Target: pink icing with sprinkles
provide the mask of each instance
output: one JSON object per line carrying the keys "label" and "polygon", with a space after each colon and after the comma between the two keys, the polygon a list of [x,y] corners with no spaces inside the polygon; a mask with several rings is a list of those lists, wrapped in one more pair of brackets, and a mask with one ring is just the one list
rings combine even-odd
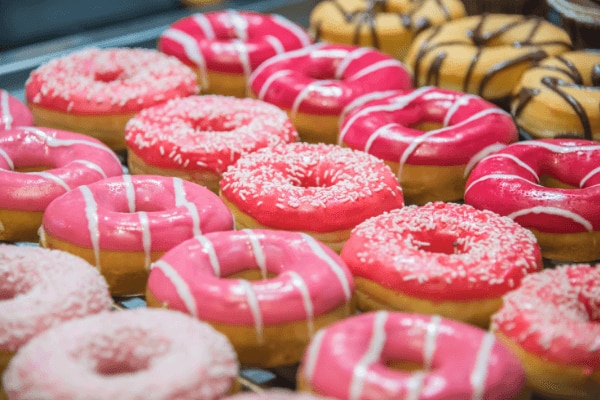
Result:
{"label": "pink icing with sprinkles", "polygon": [[298,142],[265,148],[243,156],[223,174],[221,182],[221,196],[263,225],[278,229],[326,232],[352,228],[369,217],[404,206],[402,190],[394,174],[384,162],[366,153],[334,145],[302,143]]}
{"label": "pink icing with sprinkles", "polygon": [[270,104],[249,98],[239,99],[231,97],[206,95],[175,99],[163,104],[141,111],[127,124],[125,138],[128,148],[148,164],[163,168],[194,170],[206,170],[222,173],[242,155],[264,147],[269,147],[281,143],[294,142],[298,140],[298,135],[285,112]]}
{"label": "pink icing with sprinkles", "polygon": [[158,104],[173,98],[183,97],[197,93],[196,75],[191,69],[175,58],[150,49],[127,49],[123,48],[107,49],[92,48],[79,51],[54,59],[32,71],[25,85],[26,102],[48,109],[82,115],[124,114],[137,112],[144,108]]}

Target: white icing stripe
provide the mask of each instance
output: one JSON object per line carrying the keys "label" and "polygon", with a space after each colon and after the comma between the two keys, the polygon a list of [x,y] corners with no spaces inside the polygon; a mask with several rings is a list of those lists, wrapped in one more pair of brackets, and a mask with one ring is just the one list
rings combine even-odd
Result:
{"label": "white icing stripe", "polygon": [[495,337],[493,333],[487,332],[483,338],[476,357],[475,364],[470,376],[470,381],[472,389],[472,400],[482,400],[483,398],[485,387],[485,383],[487,376],[490,356],[495,342]]}
{"label": "white icing stripe", "polygon": [[386,133],[389,132],[392,127],[396,126],[398,125],[394,123],[390,123],[390,124],[385,125],[377,129],[370,135],[369,136],[367,142],[365,143],[364,150],[365,152],[370,153],[371,148],[376,139],[380,137],[381,136],[385,136]]}
{"label": "white icing stripe", "polygon": [[[347,53],[337,67],[334,75],[336,79],[342,79],[345,71],[352,62],[359,58],[363,56],[367,53],[371,51],[371,49],[364,47],[360,47]],[[333,56],[335,50],[328,52]]]}
{"label": "white icing stripe", "polygon": [[314,330],[314,306],[310,294],[309,290],[304,280],[301,275],[294,271],[287,271],[286,274],[290,275],[292,280],[292,284],[297,288],[301,295],[306,315],[308,334],[309,338],[313,336]]}
{"label": "white icing stripe", "polygon": [[135,203],[136,205],[136,200],[134,184],[133,184],[131,176],[126,174],[122,176],[128,207],[128,212],[133,214],[136,210]]}
{"label": "white icing stripe", "polygon": [[311,44],[309,36],[306,33],[301,27],[282,16],[277,14],[272,14],[272,20],[277,24],[287,29],[301,42],[302,46],[307,46]]}
{"label": "white icing stripe", "polygon": [[498,157],[499,158],[506,158],[511,160],[524,169],[531,173],[535,178],[536,182],[540,183],[540,179],[536,171],[523,161],[515,156],[511,154],[507,154],[502,153],[498,154],[495,154],[490,156],[490,158],[494,158]]}
{"label": "white icing stripe", "polygon": [[506,145],[501,143],[495,143],[488,146],[478,152],[470,158],[466,165],[463,175],[464,178],[467,178],[471,171],[477,163],[486,157],[506,147]]}
{"label": "white icing stripe", "polygon": [[260,100],[264,100],[266,94],[272,83],[280,78],[291,74],[293,72],[290,70],[280,70],[268,77],[258,93],[258,97]]}
{"label": "white icing stripe", "polygon": [[[321,44],[318,44],[309,46],[296,50],[290,51],[276,55],[268,59],[260,64],[256,69],[251,76],[249,80],[252,81],[254,77],[260,75],[264,69],[268,68],[274,63],[279,62],[283,60],[289,61],[298,58],[303,57],[308,54],[315,49],[323,45]],[[260,92],[264,91],[262,87],[259,91]],[[291,69],[288,73],[292,73]],[[265,83],[269,80],[267,79]]]}
{"label": "white icing stripe", "polygon": [[9,100],[8,91],[0,90],[1,95],[0,104],[0,109],[1,113],[0,115],[5,126],[5,130],[10,130],[12,127],[13,118],[10,112],[9,104]]}
{"label": "white icing stripe", "polygon": [[326,333],[325,329],[321,329],[313,336],[306,351],[306,356],[304,364],[303,362],[304,375],[307,382],[312,382],[315,374],[316,366],[317,366],[321,348]]}
{"label": "white icing stripe", "polygon": [[138,212],[139,220],[141,228],[142,234],[142,247],[144,251],[145,257],[144,266],[146,270],[150,270],[149,269],[151,262],[151,236],[149,220],[146,212]]}
{"label": "white icing stripe", "polygon": [[423,364],[425,370],[431,370],[433,358],[437,347],[437,338],[439,333],[439,329],[441,322],[441,317],[438,315],[433,315],[431,319],[427,325],[424,343],[423,352]]}
{"label": "white icing stripe", "polygon": [[348,114],[355,109],[364,105],[369,102],[385,98],[392,95],[398,91],[396,90],[389,90],[385,91],[378,91],[362,95],[357,98],[353,100],[345,106],[340,116],[340,122],[342,122],[346,119]]}
{"label": "white icing stripe", "polygon": [[207,39],[212,40],[216,38],[213,28],[210,22],[203,13],[196,13],[192,15],[192,19],[200,28]]}
{"label": "white icing stripe", "polygon": [[201,244],[203,251],[207,253],[211,266],[216,277],[221,277],[221,268],[214,246],[210,240],[206,237],[202,235],[197,235],[199,236],[195,236],[196,240]]}
{"label": "white icing stripe", "polygon": [[342,286],[345,296],[346,300],[350,300],[352,296],[352,291],[350,288],[350,284],[347,279],[345,274],[341,267],[328,255],[316,240],[309,235],[301,232],[301,235],[304,239],[315,255],[327,263],[332,269],[338,278]]}
{"label": "white icing stripe", "polygon": [[403,70],[403,65],[398,61],[394,59],[384,60],[374,63],[352,75],[346,78],[347,81],[360,79],[367,75],[375,72],[379,70],[392,67],[397,68]]}
{"label": "white icing stripe", "polygon": [[243,230],[248,236],[255,261],[261,272],[261,276],[263,280],[267,280],[267,274],[266,257],[258,237],[252,230],[248,229]]}
{"label": "white icing stripe", "polygon": [[87,160],[74,160],[73,163],[78,163],[82,164],[87,168],[91,170],[93,170],[99,173],[103,178],[107,178],[107,176],[103,169],[97,164]]}
{"label": "white icing stripe", "polygon": [[161,270],[167,279],[171,281],[179,297],[185,306],[188,313],[197,318],[197,306],[196,301],[187,283],[177,272],[172,266],[163,260],[159,260],[152,264],[152,269],[157,269]]}
{"label": "white icing stripe", "polygon": [[290,116],[292,119],[296,116],[299,107],[302,103],[308,96],[311,90],[324,86],[328,84],[336,82],[332,80],[316,80],[303,87],[294,101],[292,107],[290,111]]}
{"label": "white icing stripe", "polygon": [[541,141],[535,140],[529,140],[515,143],[514,146],[526,146],[541,147],[556,153],[566,153],[582,151],[588,152],[589,151],[600,151],[600,145],[580,146],[562,146]]}
{"label": "white icing stripe", "polygon": [[281,42],[278,38],[272,35],[268,35],[264,37],[265,41],[269,43],[276,53],[276,54],[280,54],[284,52],[285,52],[285,48]]}
{"label": "white icing stripe", "polygon": [[248,30],[247,32],[248,25],[247,20],[234,9],[228,9],[227,12],[228,17],[237,38],[243,41],[248,41]]}
{"label": "white icing stripe", "polygon": [[246,79],[246,93],[249,93],[248,88],[249,83],[249,79],[248,79],[252,72],[250,62],[248,51],[246,44],[242,41],[237,39],[232,41],[232,44],[236,51],[238,55],[239,61],[242,67],[244,75]]}
{"label": "white icing stripe", "polygon": [[504,180],[520,180],[530,184],[534,184],[531,181],[519,176],[511,174],[488,174],[477,179],[470,183],[468,187],[465,190],[465,195],[473,187],[479,183],[486,181],[495,179]]}
{"label": "white icing stripe", "polygon": [[173,178],[173,187],[175,195],[175,206],[177,207],[182,206],[187,208],[189,215],[192,219],[193,234],[194,236],[201,235],[202,233],[200,215],[198,209],[196,205],[188,201],[186,197],[186,192],[184,186],[184,181],[179,178]]}
{"label": "white icing stripe", "polygon": [[443,123],[444,128],[449,125],[449,122],[458,109],[463,106],[468,104],[471,99],[475,99],[476,97],[472,95],[468,94],[464,94],[464,95],[457,97],[453,103],[448,109],[444,118]]}
{"label": "white icing stripe", "polygon": [[71,189],[67,183],[62,179],[54,174],[42,171],[40,172],[35,172],[27,173],[33,175],[37,175],[52,181],[62,187],[66,191],[70,191]]}
{"label": "white icing stripe", "polygon": [[595,175],[599,173],[600,173],[600,166],[599,166],[588,173],[581,181],[579,185],[580,188],[584,188],[588,180],[592,178]]}
{"label": "white icing stripe", "polygon": [[577,214],[570,211],[555,207],[541,206],[538,206],[530,208],[521,210],[512,213],[507,216],[514,220],[514,219],[524,215],[531,214],[545,214],[556,215],[564,218],[569,219],[581,225],[590,232],[594,230],[592,224],[587,220],[581,216]]}
{"label": "white icing stripe", "polygon": [[257,339],[258,344],[264,344],[263,329],[263,322],[259,304],[258,300],[252,286],[250,282],[246,280],[240,279],[239,282],[243,290],[246,294],[248,305],[253,317]]}
{"label": "white icing stripe", "polygon": [[100,233],[98,225],[98,217],[97,204],[90,189],[85,185],[79,187],[84,199],[86,220],[87,220],[87,224],[95,260],[95,265],[98,270],[101,270],[99,240]]}
{"label": "white icing stripe", "polygon": [[0,148],[0,157],[1,157],[5,160],[11,171],[14,171],[14,164],[12,160],[6,152]]}
{"label": "white icing stripe", "polygon": [[369,366],[380,358],[386,339],[385,325],[388,317],[388,313],[384,311],[380,311],[375,313],[373,325],[373,330],[370,342],[367,350],[359,361],[354,367],[352,379],[349,390],[349,400],[359,400],[361,396],[366,375],[367,375]]}
{"label": "white icing stripe", "polygon": [[405,400],[419,400],[423,386],[425,377],[426,377],[426,373],[422,371],[417,372],[412,374],[407,381],[407,385],[408,393]]}
{"label": "white icing stripe", "polygon": [[184,32],[170,28],[162,34],[162,37],[167,38],[174,41],[182,46],[187,57],[197,65],[199,71],[202,88],[205,89],[210,86],[207,74],[206,61],[199,48],[196,40],[191,36]]}

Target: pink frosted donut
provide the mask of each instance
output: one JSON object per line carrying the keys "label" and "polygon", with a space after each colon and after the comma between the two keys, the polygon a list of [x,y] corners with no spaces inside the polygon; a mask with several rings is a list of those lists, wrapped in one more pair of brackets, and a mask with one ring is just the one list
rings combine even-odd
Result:
{"label": "pink frosted donut", "polygon": [[29,126],[33,125],[33,117],[30,110],[21,102],[7,91],[0,88],[0,131],[5,130],[9,130],[17,126]]}
{"label": "pink frosted donut", "polygon": [[[515,399],[522,389],[525,381],[523,369],[516,358],[490,333],[478,328],[438,316],[428,316],[380,311],[361,314],[334,324],[318,332],[307,348],[298,372],[298,384],[301,389],[340,399],[356,400],[369,399],[412,399],[431,400],[454,399]],[[415,371],[401,369],[404,364],[422,366]],[[400,368],[389,368],[396,364]]]}
{"label": "pink frosted donut", "polygon": [[262,149],[244,156],[225,172],[221,181],[221,197],[234,214],[237,226],[243,228],[262,228],[301,231],[308,233],[339,252],[350,234],[350,230],[365,219],[404,206],[402,191],[394,174],[384,162],[366,153],[333,145],[298,143],[293,143]]}
{"label": "pink frosted donut", "polygon": [[312,42],[307,32],[301,26],[279,15],[229,9],[227,10],[203,13],[196,13],[178,20],[162,33],[158,41],[158,47],[162,52],[176,57],[195,70],[203,93],[210,93],[243,97],[247,96],[248,77],[261,63],[275,55],[307,46]]}
{"label": "pink frosted donut", "polygon": [[52,200],[77,187],[109,177],[122,175],[123,171],[121,163],[115,154],[106,146],[97,140],[80,134],[46,128],[20,127],[12,130],[0,131],[0,240],[9,241],[38,241],[38,229],[41,224],[43,212]]}
{"label": "pink frosted donut", "polygon": [[354,287],[351,274],[337,254],[308,235],[294,232],[263,230],[241,230],[209,233],[186,241],[175,247],[153,264],[148,281],[146,300],[149,306],[170,308],[185,312],[210,323],[218,330],[226,334],[236,349],[240,362],[251,365],[270,366],[284,365],[298,362],[308,341],[318,329],[336,320],[349,316],[354,311],[351,303]]}
{"label": "pink frosted donut", "polygon": [[0,376],[13,354],[32,338],[50,327],[70,319],[79,318],[110,309],[112,302],[106,282],[98,272],[85,261],[66,252],[31,247],[0,244]]}
{"label": "pink frosted donut", "polygon": [[170,57],[155,50],[146,49],[117,48],[113,49],[85,49],[54,59],[32,71],[25,85],[25,94],[26,100],[33,113],[34,119],[36,125],[83,133],[97,138],[115,150],[125,150],[124,131],[127,121],[142,109],[162,103],[173,98],[183,97],[197,93],[198,89],[196,84],[194,72],[174,57]]}
{"label": "pink frosted donut", "polygon": [[410,91],[398,91],[380,99],[369,101],[350,112],[341,123],[338,144],[370,153],[384,160],[398,174],[407,204],[424,204],[431,201],[456,201],[463,198],[466,179],[470,168],[484,156],[518,140],[518,132],[510,114],[477,96],[433,87],[423,87]]}
{"label": "pink frosted donut", "polygon": [[600,171],[600,144],[594,141],[570,139],[544,139],[524,141],[512,144],[480,161],[471,172],[466,185],[465,202],[481,209],[487,209],[511,218],[534,233],[540,245],[545,258],[566,261],[580,262],[600,259]]}
{"label": "pink frosted donut", "polygon": [[128,148],[128,160],[130,172],[134,174],[154,174],[179,177],[203,185],[217,193],[220,179],[223,172],[238,160],[241,155],[281,143],[294,142],[298,140],[298,135],[285,112],[270,104],[249,98],[241,99],[231,97],[211,95],[186,97],[144,110],[127,123],[125,140]]}
{"label": "pink frosted donut", "polygon": [[552,398],[571,399],[597,399],[600,392],[600,317],[600,266],[581,265],[561,266],[554,269],[548,269],[524,278],[520,287],[504,296],[504,305],[492,318],[492,328],[502,342],[506,344],[520,359],[526,371],[528,383],[536,392]]}
{"label": "pink frosted donut", "polygon": [[509,218],[461,204],[437,202],[419,206],[408,206],[371,218],[360,224],[354,229],[341,254],[355,278],[358,307],[364,310],[385,309],[439,315],[484,327],[488,326],[491,315],[502,306],[502,295],[518,286],[523,277],[542,268],[541,252],[533,235]]}
{"label": "pink frosted donut", "polygon": [[180,313],[163,310],[136,309],[119,312],[110,312],[68,322],[48,330],[31,341],[14,357],[3,378],[5,389],[10,399],[19,400],[38,398],[41,392],[48,399],[79,399],[100,400],[111,399],[134,400],[145,398],[160,400],[210,400],[222,398],[230,388],[238,372],[236,356],[228,340],[206,324]]}
{"label": "pink frosted donut", "polygon": [[227,397],[223,400],[324,400],[328,398],[307,393],[295,392],[283,389],[274,388],[259,392],[251,392],[241,393]]}
{"label": "pink frosted donut", "polygon": [[288,112],[303,141],[314,142],[336,143],[339,128],[340,116],[345,107],[356,98],[369,93],[387,90],[406,90],[412,88],[412,76],[408,69],[399,61],[372,48],[344,45],[318,43],[299,50],[289,52],[273,57],[261,64],[250,77],[250,95],[271,103]]}
{"label": "pink frosted donut", "polygon": [[196,235],[216,231],[233,229],[233,217],[218,196],[201,186],[176,178],[146,175],[123,175],[79,187],[54,200],[45,211],[40,232],[41,243],[44,247],[62,249],[80,256],[99,269],[106,279],[113,295],[135,294],[144,293],[150,263],[178,244]]}

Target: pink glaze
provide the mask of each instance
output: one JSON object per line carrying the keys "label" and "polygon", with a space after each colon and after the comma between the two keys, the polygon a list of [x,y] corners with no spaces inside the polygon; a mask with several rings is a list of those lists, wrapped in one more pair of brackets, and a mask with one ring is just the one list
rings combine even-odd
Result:
{"label": "pink glaze", "polygon": [[[386,97],[366,102],[350,112],[342,122],[338,139],[340,143],[352,148],[365,151],[387,161],[400,163],[399,174],[405,164],[443,166],[466,165],[470,167],[486,155],[518,139],[517,129],[510,114],[478,96],[432,87],[423,87],[409,91],[398,91]],[[433,123],[440,124],[442,128],[426,131],[412,127],[421,123]]]}
{"label": "pink glaze", "polygon": [[[329,312],[349,302],[353,294],[354,287],[351,274],[339,256],[323,244],[304,233],[264,230],[242,230],[210,233],[185,241],[168,252],[152,265],[147,288],[159,302],[165,303],[168,307],[188,313],[202,320],[230,324],[254,325],[258,340],[262,340],[264,326],[287,322],[305,321],[309,336],[313,334],[313,321],[315,317]],[[227,278],[228,276],[250,269],[259,270],[263,279],[256,281]],[[267,273],[276,275],[269,279]]]}
{"label": "pink glaze", "polygon": [[[481,209],[488,209],[511,218],[524,227],[550,233],[568,233],[600,231],[600,144],[594,141],[567,139],[541,139],[515,143],[487,157],[475,166],[467,181],[465,195],[465,202]],[[549,175],[574,188],[570,189],[545,187],[539,183],[543,175]]]}
{"label": "pink glaze", "polygon": [[29,126],[33,125],[33,117],[31,111],[24,104],[14,97],[6,90],[0,89],[0,131],[9,130],[17,126]]}
{"label": "pink glaze", "polygon": [[259,148],[271,146],[280,143],[294,142],[298,140],[298,135],[285,112],[270,104],[254,99],[240,99],[232,97],[203,95],[173,100],[161,105],[144,110],[127,123],[125,138],[128,148],[148,164],[163,168],[194,170],[207,170],[221,174],[243,154],[255,151]]}
{"label": "pink glaze", "polygon": [[157,400],[210,400],[222,398],[230,388],[238,372],[236,354],[227,339],[207,324],[189,317],[181,313],[155,309],[137,309],[118,312],[109,312],[74,321],[70,321],[47,331],[30,342],[13,358],[3,378],[4,387],[10,399],[19,400],[38,398],[41,392],[47,398],[58,400],[77,399],[99,400],[106,399],[130,400],[151,398]]}
{"label": "pink glaze", "polygon": [[355,277],[361,277],[377,283],[389,289],[411,296],[433,301],[469,301],[499,297],[518,286],[523,277],[542,268],[541,252],[533,234],[510,219],[488,211],[481,211],[467,205],[437,202],[419,206],[408,206],[369,219],[357,226],[352,232],[342,251],[341,255]]}
{"label": "pink glaze", "polygon": [[202,186],[177,178],[146,175],[124,175],[82,186],[60,197],[51,203],[44,213],[40,235],[43,244],[46,234],[82,247],[94,249],[96,265],[100,269],[99,256],[101,250],[132,251],[144,251],[149,266],[150,251],[166,251],[185,240],[201,233],[233,229],[233,216],[217,195]]}
{"label": "pink glaze", "polygon": [[249,75],[264,61],[278,54],[304,47],[310,44],[312,40],[304,28],[279,15],[235,10],[228,10],[194,14],[176,21],[159,37],[158,48],[164,53],[175,56],[186,64],[200,70],[200,82],[206,82],[206,72],[211,71],[225,73]]}
{"label": "pink glaze", "polygon": [[52,60],[32,71],[25,85],[25,93],[27,102],[47,109],[81,115],[102,115],[134,113],[173,98],[183,97],[197,93],[196,77],[194,72],[174,57],[170,57],[155,50],[145,49],[92,49],[83,50]]}
{"label": "pink glaze", "polygon": [[49,328],[64,321],[97,313],[110,309],[112,302],[106,282],[96,269],[80,258],[65,252],[26,246],[0,245],[0,351],[15,352],[32,338]]}
{"label": "pink glaze", "polygon": [[492,317],[492,329],[505,335],[525,350],[547,361],[584,368],[586,376],[600,371],[600,290],[600,266],[580,264],[560,266],[524,278],[520,287],[504,296],[504,306]]}
{"label": "pink glaze", "polygon": [[[465,399],[479,400],[486,399],[514,399],[525,383],[524,372],[518,360],[503,346],[495,340],[495,336],[478,328],[440,317],[379,311],[366,313],[343,320],[319,331],[312,339],[303,357],[301,371],[316,393],[347,400],[410,399],[430,400]],[[422,365],[422,369],[412,372],[388,368],[385,363],[392,361],[407,361]]]}
{"label": "pink glaze", "polygon": [[298,142],[262,149],[244,156],[224,174],[221,183],[221,196],[263,225],[271,228],[317,232],[329,232],[352,228],[369,217],[403,206],[404,202],[401,188],[391,169],[382,161],[366,153],[332,145],[302,143]]}
{"label": "pink glaze", "polygon": [[[9,131],[0,131],[0,203],[0,208],[12,210],[35,211],[43,211],[51,201],[63,194],[79,186],[97,181],[109,177],[122,175],[123,171],[120,161],[109,148],[94,138],[75,133],[46,128],[20,127]],[[32,169],[44,169],[38,172],[18,172]]]}
{"label": "pink glaze", "polygon": [[245,392],[224,398],[223,400],[324,400],[328,399],[333,400],[330,398],[326,398],[321,396],[300,392],[294,392],[290,390],[276,388],[272,388],[259,392]]}
{"label": "pink glaze", "polygon": [[405,65],[391,57],[371,48],[343,45],[318,43],[299,50],[288,52],[271,58],[260,65],[250,78],[250,88],[253,96],[289,111],[292,118],[299,112],[318,115],[339,116],[347,105],[359,96],[378,91],[389,90],[406,90],[412,88],[412,77]]}

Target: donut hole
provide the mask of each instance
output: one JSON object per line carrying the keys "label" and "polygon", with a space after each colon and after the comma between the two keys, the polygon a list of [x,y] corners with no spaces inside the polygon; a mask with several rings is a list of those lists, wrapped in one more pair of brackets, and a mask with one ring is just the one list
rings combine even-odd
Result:
{"label": "donut hole", "polygon": [[387,368],[398,371],[405,372],[413,372],[425,370],[423,364],[418,362],[403,360],[397,360],[391,359],[389,360],[385,360],[384,363]]}
{"label": "donut hole", "polygon": [[94,77],[93,77],[95,81],[107,83],[124,80],[126,77],[124,73],[124,69],[117,66],[113,66],[110,68],[98,69],[94,71]]}
{"label": "donut hole", "polygon": [[113,360],[105,359],[99,360],[95,370],[98,374],[106,376],[119,375],[123,374],[127,374],[139,372],[147,369],[149,364],[149,359],[144,360],[138,359],[132,358],[134,359],[120,360]]}
{"label": "donut hole", "polygon": [[456,234],[452,234],[444,232],[434,231],[430,231],[422,235],[418,236],[413,234],[415,236],[412,241],[413,246],[414,246],[420,250],[431,253],[437,253],[450,255],[455,254],[459,254],[463,252],[462,244],[464,241],[459,240]]}
{"label": "donut hole", "polygon": [[200,118],[196,120],[192,121],[192,126],[194,130],[201,132],[230,132],[235,130],[242,126],[246,125],[251,122],[248,119],[236,117],[235,119],[230,116],[234,115],[232,113],[229,117],[225,115],[213,118]]}
{"label": "donut hole", "polygon": [[444,127],[442,123],[434,121],[420,121],[416,123],[409,126],[412,129],[424,131],[430,131],[440,129]]}
{"label": "donut hole", "polygon": [[575,189],[576,187],[563,182],[560,180],[548,174],[543,174],[545,175],[540,176],[540,184],[545,187],[549,188],[568,189]]}
{"label": "donut hole", "polygon": [[38,275],[31,270],[21,271],[16,270],[10,271],[6,271],[9,273],[0,273],[0,301],[6,301],[11,300],[30,291],[35,286],[38,281]]}

